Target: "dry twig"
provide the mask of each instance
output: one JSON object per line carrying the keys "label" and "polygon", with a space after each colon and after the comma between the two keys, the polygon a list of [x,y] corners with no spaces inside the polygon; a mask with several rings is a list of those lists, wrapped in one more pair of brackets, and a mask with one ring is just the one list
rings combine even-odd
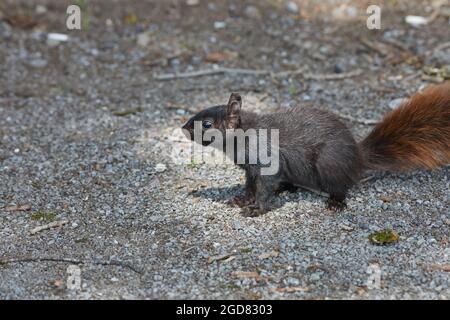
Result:
{"label": "dry twig", "polygon": [[355,70],[350,72],[344,73],[340,73],[334,74],[336,73],[328,74],[314,74],[308,73],[303,75],[304,78],[310,80],[341,80],[347,78],[355,77],[362,74],[363,71],[361,69],[357,69]]}
{"label": "dry twig", "polygon": [[25,205],[14,205],[6,206],[4,209],[7,211],[27,211],[31,210],[31,206],[27,204]]}
{"label": "dry twig", "polygon": [[206,69],[189,72],[181,73],[156,74],[155,73],[154,78],[159,81],[185,78],[197,77],[209,75],[214,75],[227,73],[236,74],[259,75],[266,75],[270,72],[263,70],[239,69],[225,68],[221,67],[221,68]]}
{"label": "dry twig", "polygon": [[372,176],[369,176],[360,180],[359,183],[363,183],[374,179],[375,178],[377,177],[374,175],[370,175]]}
{"label": "dry twig", "polygon": [[450,272],[450,264],[435,264],[431,266],[430,269],[434,271],[438,270],[439,271]]}
{"label": "dry twig", "polygon": [[23,263],[44,262],[67,263],[78,265],[83,264],[92,264],[106,266],[117,266],[129,269],[138,274],[142,274],[142,272],[130,264],[118,261],[85,261],[76,259],[68,258],[63,258],[41,257],[25,257],[23,258],[16,258],[0,260],[0,265],[5,265],[11,263]]}
{"label": "dry twig", "polygon": [[280,288],[273,288],[269,289],[269,291],[274,292],[278,292],[282,293],[285,292],[289,293],[296,292],[305,292],[309,291],[309,288],[307,287],[284,287]]}
{"label": "dry twig", "polygon": [[39,226],[31,230],[30,229],[30,234],[33,235],[44,230],[51,229],[51,228],[60,227],[68,223],[70,221],[66,220],[59,220],[61,221],[56,221],[49,223],[45,225]]}
{"label": "dry twig", "polygon": [[180,73],[156,74],[154,76],[155,79],[161,81],[177,79],[197,77],[210,75],[225,74],[223,73],[231,74],[254,75],[270,75],[274,79],[280,77],[299,75],[302,75],[304,79],[315,80],[339,80],[343,79],[357,76],[362,74],[362,70],[358,69],[347,73],[331,74],[320,74],[304,73],[304,68],[299,69],[290,71],[284,71],[276,73],[266,70],[240,69],[229,68],[219,67],[221,68],[199,70],[190,72]]}

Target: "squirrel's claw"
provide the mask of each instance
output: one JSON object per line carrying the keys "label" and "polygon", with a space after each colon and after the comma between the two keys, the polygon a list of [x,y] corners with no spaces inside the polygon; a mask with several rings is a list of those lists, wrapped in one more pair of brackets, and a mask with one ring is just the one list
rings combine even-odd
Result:
{"label": "squirrel's claw", "polygon": [[327,209],[338,212],[344,210],[347,206],[347,205],[344,198],[344,200],[332,197],[330,197],[327,201]]}
{"label": "squirrel's claw", "polygon": [[251,196],[236,196],[229,201],[229,204],[242,208],[253,204],[255,202],[255,198]]}
{"label": "squirrel's claw", "polygon": [[259,206],[253,205],[249,205],[241,209],[241,215],[245,217],[256,217],[261,215],[265,213],[266,212],[258,207]]}

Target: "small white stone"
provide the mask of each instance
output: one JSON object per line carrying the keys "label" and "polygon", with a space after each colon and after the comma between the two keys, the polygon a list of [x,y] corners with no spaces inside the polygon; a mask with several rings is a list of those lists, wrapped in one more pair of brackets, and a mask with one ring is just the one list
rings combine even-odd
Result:
{"label": "small white stone", "polygon": [[390,109],[394,109],[398,107],[398,106],[407,99],[403,98],[398,98],[396,99],[395,99],[391,101],[390,101],[388,105]]}
{"label": "small white stone", "polygon": [[348,20],[355,19],[358,15],[358,9],[355,7],[351,6],[349,7],[338,7],[333,10],[332,13],[333,18],[337,20]]}
{"label": "small white stone", "polygon": [[200,1],[198,0],[187,0],[186,3],[188,6],[194,6],[198,5]]}
{"label": "small white stone", "polygon": [[35,10],[37,14],[43,14],[47,12],[47,8],[45,6],[41,5],[37,5]]}
{"label": "small white stone", "polygon": [[261,18],[261,14],[260,10],[257,7],[250,5],[244,9],[244,13],[248,18],[255,19],[259,19]]}
{"label": "small white stone", "polygon": [[214,22],[214,28],[217,29],[222,29],[226,27],[226,23],[223,21],[218,21]]}
{"label": "small white stone", "polygon": [[295,2],[291,1],[289,1],[286,5],[286,10],[291,13],[296,14],[299,12],[299,8],[297,4]]}
{"label": "small white stone", "polygon": [[313,281],[317,281],[320,280],[321,276],[319,273],[313,273],[310,278],[312,282]]}
{"label": "small white stone", "polygon": [[98,49],[94,48],[91,50],[91,54],[94,56],[98,56],[99,54],[99,53]]}
{"label": "small white stone", "polygon": [[158,163],[155,167],[155,171],[159,173],[160,173],[164,172],[167,168],[165,164],[161,163]]}
{"label": "small white stone", "polygon": [[37,59],[32,59],[28,61],[28,65],[29,65],[34,68],[42,68],[46,67],[48,63],[47,60],[39,58],[35,58]]}
{"label": "small white stone", "polygon": [[47,35],[47,39],[50,40],[52,40],[61,42],[65,42],[68,41],[69,37],[68,35],[59,33],[50,33]]}
{"label": "small white stone", "polygon": [[427,18],[420,16],[408,15],[410,16],[406,16],[405,21],[409,24],[415,27],[420,27],[418,26],[426,25],[428,22]]}
{"label": "small white stone", "polygon": [[137,44],[142,47],[147,47],[151,40],[149,33],[145,32],[144,33],[140,33],[137,37]]}
{"label": "small white stone", "polygon": [[47,36],[47,45],[51,47],[53,47],[58,46],[61,42],[65,42],[68,41],[69,37],[68,35],[57,33],[49,33]]}

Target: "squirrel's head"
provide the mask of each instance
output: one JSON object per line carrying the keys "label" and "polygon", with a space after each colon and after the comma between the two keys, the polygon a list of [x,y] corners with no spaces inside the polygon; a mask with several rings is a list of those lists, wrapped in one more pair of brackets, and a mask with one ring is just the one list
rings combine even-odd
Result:
{"label": "squirrel's head", "polygon": [[197,128],[201,128],[202,138],[202,144],[206,146],[213,142],[213,140],[209,141],[204,141],[203,136],[206,131],[210,129],[215,129],[221,131],[224,137],[226,129],[235,129],[240,128],[240,114],[242,103],[242,97],[237,93],[232,93],[227,104],[228,105],[222,105],[206,108],[190,118],[182,128],[188,139],[194,140],[194,130],[196,122],[197,124]]}

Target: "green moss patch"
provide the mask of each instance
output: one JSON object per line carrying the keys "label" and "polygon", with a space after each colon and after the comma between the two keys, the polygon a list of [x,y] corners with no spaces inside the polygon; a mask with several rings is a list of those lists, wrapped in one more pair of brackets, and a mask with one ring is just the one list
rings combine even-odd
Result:
{"label": "green moss patch", "polygon": [[377,245],[385,245],[394,243],[398,242],[399,238],[398,234],[395,231],[391,230],[384,230],[382,231],[381,231],[370,234],[368,238],[371,243]]}

